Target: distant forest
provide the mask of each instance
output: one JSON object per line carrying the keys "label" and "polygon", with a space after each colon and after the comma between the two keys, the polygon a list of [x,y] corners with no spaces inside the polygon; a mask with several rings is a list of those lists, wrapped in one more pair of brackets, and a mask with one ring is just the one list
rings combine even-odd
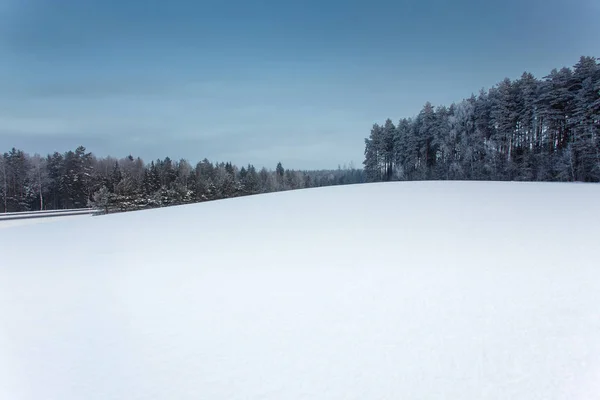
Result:
{"label": "distant forest", "polygon": [[413,180],[496,180],[600,182],[600,65],[595,57],[582,57],[573,68],[554,69],[541,81],[525,71],[518,80],[505,79],[494,87],[455,104],[435,107],[428,102],[416,117],[401,119],[396,126],[389,118],[383,125],[375,124],[365,142],[364,170],[368,181]]}
{"label": "distant forest", "polygon": [[57,152],[45,157],[36,154],[32,156],[14,148],[0,157],[0,212],[11,212],[95,207],[107,212],[128,211],[228,198],[254,194],[313,187],[347,184],[364,182],[363,170],[347,167],[332,170],[302,171],[286,169],[279,162],[273,171],[262,167],[259,171],[252,165],[238,167],[229,162],[213,163],[205,159],[193,166],[186,160],[173,161],[168,157],[145,164],[142,159],[131,156],[121,159],[109,157],[97,158],[82,146],[73,151],[68,151],[62,154]]}
{"label": "distant forest", "polygon": [[96,207],[108,212],[134,210],[294,189],[355,183],[400,180],[499,180],[600,182],[600,65],[596,57],[582,57],[573,68],[554,69],[540,81],[526,71],[518,80],[505,79],[494,87],[455,104],[434,107],[429,101],[415,118],[402,118],[396,126],[390,118],[382,125],[375,124],[365,142],[364,169],[340,167],[336,170],[304,171],[285,169],[280,162],[274,170],[258,169],[251,165],[239,167],[229,162],[213,163],[205,159],[193,166],[186,160],[159,159],[146,164],[142,159],[131,156],[121,159],[96,157],[82,146],[73,151],[42,156],[36,154],[32,156],[14,148],[0,157],[0,212],[7,212]]}

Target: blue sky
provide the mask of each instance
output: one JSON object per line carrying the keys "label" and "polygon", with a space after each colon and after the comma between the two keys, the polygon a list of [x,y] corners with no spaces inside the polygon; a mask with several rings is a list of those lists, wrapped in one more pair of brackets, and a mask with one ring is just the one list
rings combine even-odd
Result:
{"label": "blue sky", "polygon": [[0,151],[16,146],[30,153],[62,152],[82,144],[99,156],[140,156],[147,161],[160,157],[185,158],[194,163],[206,157],[212,160],[272,167],[280,160],[289,168],[333,168],[351,161],[361,166],[364,140],[375,122],[415,115],[427,100],[436,105],[458,101],[507,77],[516,78],[525,70],[541,78],[554,67],[573,66],[581,55],[600,56],[600,7],[597,0],[514,0],[502,1],[462,0],[357,1],[191,0],[0,0]]}

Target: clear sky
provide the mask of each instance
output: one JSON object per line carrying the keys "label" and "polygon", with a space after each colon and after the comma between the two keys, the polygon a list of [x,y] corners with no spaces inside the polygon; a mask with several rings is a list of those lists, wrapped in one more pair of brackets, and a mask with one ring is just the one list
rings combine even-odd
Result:
{"label": "clear sky", "polygon": [[573,66],[581,55],[600,56],[600,0],[453,0],[359,0],[286,1],[282,0],[0,0],[0,152],[15,146],[31,153],[62,152],[81,144],[99,156],[141,156],[146,161],[160,157],[185,158],[194,163],[204,158],[273,168],[279,159],[288,168],[328,168],[353,161],[358,167],[363,161],[364,140],[375,122],[415,115],[427,100],[436,105],[459,101],[508,77],[517,78],[525,70],[541,78],[554,67]]}

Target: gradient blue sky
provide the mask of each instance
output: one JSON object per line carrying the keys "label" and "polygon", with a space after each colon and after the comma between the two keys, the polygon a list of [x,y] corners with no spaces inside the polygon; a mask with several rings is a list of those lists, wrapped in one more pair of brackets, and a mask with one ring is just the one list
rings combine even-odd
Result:
{"label": "gradient blue sky", "polygon": [[483,87],[488,88],[507,76],[514,79],[526,70],[541,78],[553,68],[574,65],[581,55],[600,56],[600,0],[523,0],[491,1],[479,0],[335,1],[213,0],[207,1],[59,0],[0,0],[0,151],[16,146],[30,153],[62,152],[82,144],[99,156],[140,156],[148,162],[159,157],[186,158],[193,163],[206,157],[213,160],[272,167],[280,160],[289,168],[333,168],[351,161],[360,166],[363,158],[363,140],[375,122],[415,115],[427,100],[436,105],[459,101]]}

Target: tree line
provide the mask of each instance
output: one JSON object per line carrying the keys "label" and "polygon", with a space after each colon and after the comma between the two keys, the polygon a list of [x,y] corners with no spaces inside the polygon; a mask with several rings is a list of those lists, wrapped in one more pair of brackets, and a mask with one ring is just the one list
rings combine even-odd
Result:
{"label": "tree line", "polygon": [[285,169],[279,162],[274,170],[263,168],[258,170],[252,165],[239,167],[229,162],[214,163],[204,159],[193,166],[185,159],[174,161],[168,157],[145,163],[141,158],[130,156],[120,159],[110,157],[98,158],[81,146],[73,151],[49,154],[45,158],[37,154],[32,156],[14,148],[0,156],[0,211],[11,212],[95,207],[107,212],[126,211],[214,200],[270,192],[324,186],[359,183],[364,181],[363,170],[352,167],[340,167],[336,170],[320,170],[308,171]]}
{"label": "tree line", "polygon": [[505,79],[490,89],[455,104],[435,107],[428,101],[416,117],[401,119],[396,126],[389,118],[383,125],[375,124],[365,142],[364,169],[367,181],[413,180],[499,180],[600,182],[600,64],[596,58],[583,56],[573,68],[554,69],[541,80],[526,72],[517,80]]}

